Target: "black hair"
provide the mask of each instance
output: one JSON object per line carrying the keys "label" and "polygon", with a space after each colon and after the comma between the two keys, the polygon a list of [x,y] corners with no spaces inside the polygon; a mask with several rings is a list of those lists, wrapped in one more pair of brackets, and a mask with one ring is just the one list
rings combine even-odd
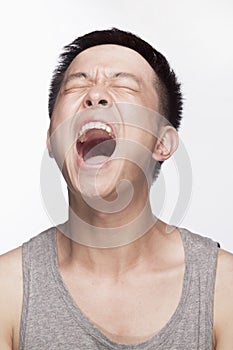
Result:
{"label": "black hair", "polygon": [[49,117],[51,118],[56,100],[58,94],[66,71],[73,60],[78,54],[87,49],[94,46],[106,44],[114,44],[127,47],[137,52],[150,64],[158,78],[156,84],[160,102],[159,111],[177,130],[179,128],[182,114],[182,97],[180,85],[174,72],[166,59],[160,52],[156,50],[148,43],[132,33],[120,30],[116,28],[96,31],[91,32],[76,39],[68,45],[64,47],[64,51],[59,58],[59,63],[54,72],[51,82],[49,94]]}

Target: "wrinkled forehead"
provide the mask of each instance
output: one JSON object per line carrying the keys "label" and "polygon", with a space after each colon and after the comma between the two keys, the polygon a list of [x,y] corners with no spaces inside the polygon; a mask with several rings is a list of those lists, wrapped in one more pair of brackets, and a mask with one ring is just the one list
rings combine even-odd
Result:
{"label": "wrinkled forehead", "polygon": [[153,79],[155,76],[155,72],[147,61],[137,52],[130,48],[114,44],[105,44],[91,47],[83,51],[77,55],[68,68],[67,73],[79,70],[84,71],[93,72],[97,70],[114,71],[125,71],[136,74],[148,79]]}

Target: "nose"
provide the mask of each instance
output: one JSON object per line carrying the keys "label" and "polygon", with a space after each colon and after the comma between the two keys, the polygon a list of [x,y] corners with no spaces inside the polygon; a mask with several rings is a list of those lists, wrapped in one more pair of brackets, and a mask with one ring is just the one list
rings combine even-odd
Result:
{"label": "nose", "polygon": [[110,107],[112,103],[111,97],[105,89],[101,87],[95,87],[91,89],[90,89],[86,95],[83,102],[85,108],[98,107]]}

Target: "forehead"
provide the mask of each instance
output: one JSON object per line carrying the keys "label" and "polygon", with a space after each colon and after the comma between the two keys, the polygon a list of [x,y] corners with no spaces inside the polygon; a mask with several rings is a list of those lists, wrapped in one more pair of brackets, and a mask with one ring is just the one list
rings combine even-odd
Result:
{"label": "forehead", "polygon": [[99,69],[103,69],[110,72],[114,70],[125,71],[149,78],[154,78],[155,72],[146,60],[137,52],[127,47],[111,44],[107,44],[105,45],[100,45],[89,48],[83,51],[73,60],[68,69],[67,72],[68,73],[78,70],[87,71],[95,71]]}

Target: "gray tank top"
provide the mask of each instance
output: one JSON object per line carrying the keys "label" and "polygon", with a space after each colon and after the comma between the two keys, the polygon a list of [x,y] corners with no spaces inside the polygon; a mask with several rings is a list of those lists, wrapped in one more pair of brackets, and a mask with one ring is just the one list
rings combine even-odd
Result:
{"label": "gray tank top", "polygon": [[148,340],[135,344],[124,344],[113,341],[103,334],[80,309],[71,296],[61,277],[58,265],[56,245],[56,228],[51,228],[33,238],[28,242],[23,244],[23,270],[24,288],[20,335],[20,350],[93,350],[120,349],[145,350],[149,349],[164,350],[212,350],[213,316],[214,291],[217,259],[217,244],[210,239],[202,237],[183,228],[179,229],[182,238],[185,254],[185,261],[186,265],[184,275],[182,295],[176,310],[166,325],[155,335]]}

